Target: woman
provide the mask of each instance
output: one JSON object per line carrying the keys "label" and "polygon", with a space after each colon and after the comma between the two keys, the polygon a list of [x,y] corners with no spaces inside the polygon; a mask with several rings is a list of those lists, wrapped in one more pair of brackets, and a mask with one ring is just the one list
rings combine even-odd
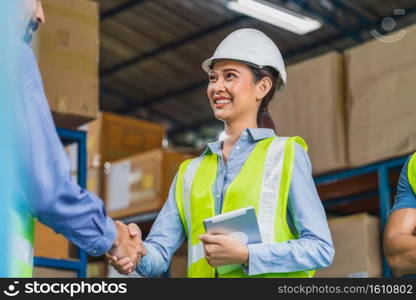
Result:
{"label": "woman", "polygon": [[[311,175],[311,168],[304,141],[299,137],[290,138],[276,137],[273,123],[267,108],[275,92],[286,85],[286,74],[283,59],[277,47],[268,37],[258,30],[246,28],[235,31],[222,41],[211,58],[204,61],[202,67],[210,75],[207,93],[216,118],[224,122],[226,138],[209,144],[201,156],[182,163],[171,187],[169,197],[145,242],[147,253],[135,270],[141,275],[147,277],[158,276],[168,268],[171,257],[184,240],[188,238],[188,277],[312,277],[316,269],[326,267],[332,262],[334,251],[324,211]],[[243,245],[239,240],[229,236],[205,234],[203,220],[211,216],[249,206],[255,207],[263,242],[259,244]],[[111,262],[122,274],[131,271],[132,265],[127,258]],[[218,276],[217,266],[241,264],[241,268]]]}

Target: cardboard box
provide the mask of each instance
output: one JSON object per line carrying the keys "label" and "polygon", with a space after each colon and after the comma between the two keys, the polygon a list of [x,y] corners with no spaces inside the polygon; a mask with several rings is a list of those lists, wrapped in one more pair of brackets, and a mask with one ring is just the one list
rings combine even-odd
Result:
{"label": "cardboard box", "polygon": [[187,278],[187,269],[188,259],[187,242],[186,240],[178,250],[177,250],[172,258],[170,268],[170,277],[173,278]]}
{"label": "cardboard box", "polygon": [[188,260],[187,256],[175,255],[172,258],[170,269],[170,277],[173,278],[187,278],[187,266]]}
{"label": "cardboard box", "polygon": [[415,54],[416,36],[416,25],[404,29],[406,33],[405,37],[393,43],[388,43],[375,40],[356,47],[346,52],[346,57],[348,77],[348,114],[349,126],[348,130],[349,160],[352,167],[360,166],[410,153],[416,150],[416,98],[415,94],[416,78],[416,58]]}
{"label": "cardboard box", "polygon": [[34,278],[76,278],[78,277],[76,271],[59,269],[52,268],[40,267],[35,266],[34,268],[33,275]]}
{"label": "cardboard box", "polygon": [[324,269],[318,270],[315,277],[382,277],[382,250],[379,218],[371,216],[366,213],[362,213],[350,216],[329,219],[328,222],[335,248],[335,257],[331,266]]}
{"label": "cardboard box", "polygon": [[90,278],[103,278],[107,277],[107,266],[106,262],[102,261],[99,261],[95,262],[89,262],[87,266],[87,277]]}
{"label": "cardboard box", "polygon": [[62,259],[76,259],[76,247],[72,244],[63,236],[54,232],[52,229],[36,221],[35,228],[34,254],[36,256],[51,258]]}
{"label": "cardboard box", "polygon": [[79,130],[84,130],[87,134],[87,154],[88,166],[91,168],[99,168],[102,166],[101,151],[100,149],[101,145],[101,140],[102,114],[100,111],[96,120],[90,122],[80,127]]}
{"label": "cardboard box", "polygon": [[[92,168],[98,168],[103,167],[106,161],[111,161],[131,156],[135,154],[161,148],[166,132],[166,128],[158,124],[134,118],[125,117],[120,115],[104,112],[100,112],[95,120],[78,128],[87,132],[87,144],[88,166]],[[73,160],[77,158],[74,156],[76,152],[72,150]],[[77,147],[75,145],[69,147]]]}
{"label": "cardboard box", "polygon": [[56,124],[61,127],[74,128],[96,118],[98,111],[98,72],[99,50],[99,18],[97,2],[85,0],[44,0],[42,2],[47,21],[38,31],[33,42],[33,48],[37,56],[39,66],[42,76],[45,90]]}
{"label": "cardboard box", "polygon": [[[102,174],[102,168],[98,167],[88,167],[87,172],[87,190],[92,192],[101,197],[102,192],[101,188]],[[77,162],[78,148],[76,144],[72,144],[65,147],[65,150],[68,155],[71,167],[71,175],[74,181],[78,183],[78,173],[77,168],[78,170]]]}
{"label": "cardboard box", "polygon": [[158,124],[142,120],[122,116],[110,113],[102,113],[100,146],[101,162],[111,161],[130,156],[138,153],[160,148],[162,147],[162,142],[166,132],[166,128]]}
{"label": "cardboard box", "polygon": [[107,210],[110,216],[114,218],[124,217],[139,213],[154,211],[160,209],[167,198],[170,186],[179,167],[180,163],[189,158],[191,155],[158,149],[135,155],[127,159],[117,160],[110,163],[106,163],[104,174],[103,189]]}
{"label": "cardboard box", "polygon": [[276,94],[274,99],[269,103],[269,110],[275,123],[277,136],[300,136],[305,139],[309,147],[309,155],[311,159],[314,174],[320,174],[347,167],[345,119],[344,82],[344,72],[342,55],[332,52],[291,66],[287,69],[288,75],[288,84],[285,90]]}

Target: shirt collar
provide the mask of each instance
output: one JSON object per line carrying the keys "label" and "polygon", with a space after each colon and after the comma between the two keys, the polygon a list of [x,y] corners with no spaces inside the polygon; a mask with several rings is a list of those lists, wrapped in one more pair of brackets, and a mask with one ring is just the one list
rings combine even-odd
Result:
{"label": "shirt collar", "polygon": [[[273,129],[267,128],[245,128],[247,129],[243,130],[239,139],[243,140],[247,140],[250,143],[254,143],[261,140],[269,138],[275,136],[275,133]],[[214,142],[212,142],[207,144],[207,146],[201,156],[203,156],[210,153],[214,153],[220,155],[221,152],[222,140],[218,140]]]}

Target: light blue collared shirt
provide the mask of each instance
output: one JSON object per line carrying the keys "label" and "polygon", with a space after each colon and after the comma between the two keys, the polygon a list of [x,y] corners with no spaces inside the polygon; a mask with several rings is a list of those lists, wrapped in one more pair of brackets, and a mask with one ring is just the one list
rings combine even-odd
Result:
{"label": "light blue collared shirt", "polygon": [[[295,158],[288,204],[288,222],[292,231],[299,234],[299,239],[278,243],[248,245],[249,257],[248,267],[244,271],[249,275],[255,275],[269,273],[277,273],[319,269],[330,265],[334,256],[334,249],[324,209],[316,189],[311,173],[311,165],[308,157],[303,148],[297,145],[295,152]],[[147,250],[147,255],[143,257],[140,264],[135,270],[142,276],[147,277],[158,277],[168,269],[171,258],[175,252],[187,238],[180,219],[175,198],[176,176],[170,188],[168,198],[145,241],[145,246]],[[224,163],[221,147],[223,141],[217,141],[209,144],[203,154],[211,152],[219,156],[217,179],[212,189],[215,196],[215,207],[217,214],[221,211],[223,198],[227,189],[239,172],[241,168],[258,141],[271,137],[276,135],[272,129],[254,128],[244,130],[230,153],[227,163]]]}
{"label": "light blue collared shirt", "polygon": [[17,46],[18,55],[16,79],[19,103],[15,103],[19,110],[18,122],[20,130],[19,137],[21,148],[16,150],[24,163],[25,177],[19,186],[20,203],[16,205],[20,209],[29,209],[38,220],[63,235],[72,242],[94,256],[102,255],[111,248],[116,235],[114,223],[106,214],[103,201],[94,194],[80,187],[71,177],[71,169],[68,157],[57,134],[52,117],[44,91],[41,76],[39,72],[35,57],[30,47],[22,41]]}

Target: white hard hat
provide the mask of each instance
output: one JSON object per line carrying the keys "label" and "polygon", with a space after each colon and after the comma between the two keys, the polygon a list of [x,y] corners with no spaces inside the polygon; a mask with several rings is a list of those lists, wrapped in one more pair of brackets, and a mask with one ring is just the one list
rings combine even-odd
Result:
{"label": "white hard hat", "polygon": [[219,45],[215,51],[213,56],[202,63],[202,67],[205,72],[209,73],[211,64],[214,60],[223,59],[237,60],[259,68],[267,66],[274,68],[278,72],[283,83],[280,88],[282,88],[286,85],[287,75],[282,55],[274,42],[262,32],[258,30],[250,28],[243,28],[235,31],[228,35]]}

